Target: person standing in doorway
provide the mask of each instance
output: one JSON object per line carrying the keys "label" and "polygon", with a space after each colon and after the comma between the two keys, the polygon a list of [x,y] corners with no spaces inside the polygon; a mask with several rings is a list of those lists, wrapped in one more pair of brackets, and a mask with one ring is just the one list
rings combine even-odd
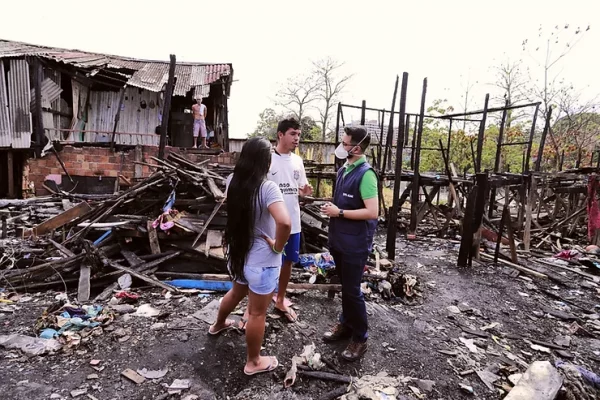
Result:
{"label": "person standing in doorway", "polygon": [[201,148],[208,149],[206,141],[207,136],[206,121],[207,109],[206,105],[202,104],[202,100],[200,97],[192,107],[192,111],[194,120],[193,129],[193,135],[194,141],[193,148],[198,148],[198,136],[200,135],[202,139],[202,143]]}
{"label": "person standing in doorway", "polygon": [[334,152],[337,158],[346,160],[344,166],[338,171],[333,201],[323,205],[321,211],[330,217],[329,228],[329,246],[342,287],[342,311],[339,321],[331,331],[325,333],[323,339],[328,342],[351,338],[350,343],[342,353],[342,357],[349,361],[355,361],[361,358],[367,350],[368,326],[366,307],[361,288],[361,282],[368,257],[372,249],[373,238],[376,228],[379,211],[378,188],[378,177],[366,159],[365,153],[370,141],[369,133],[362,127],[345,127],[341,142]]}

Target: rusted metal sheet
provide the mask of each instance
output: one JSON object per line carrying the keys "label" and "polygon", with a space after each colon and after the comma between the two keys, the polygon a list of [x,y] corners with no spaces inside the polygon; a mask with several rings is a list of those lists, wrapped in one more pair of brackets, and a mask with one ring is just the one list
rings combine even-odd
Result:
{"label": "rusted metal sheet", "polygon": [[[39,56],[83,68],[109,69],[115,72],[133,74],[126,85],[142,88],[155,92],[163,91],[168,77],[169,63],[164,61],[150,61],[110,55],[42,46],[4,40],[0,40],[0,58],[30,56]],[[224,77],[232,74],[231,64],[181,63],[177,63],[175,74],[177,79],[174,91],[174,96],[184,96],[191,90],[201,93],[206,97],[210,89],[210,85]]]}
{"label": "rusted metal sheet", "polygon": [[9,113],[11,122],[12,138],[12,148],[29,148],[31,144],[32,124],[32,118],[30,110],[30,85],[29,66],[26,60],[20,59],[11,59],[9,65],[8,80]]}
{"label": "rusted metal sheet", "polygon": [[0,60],[0,147],[10,147],[12,144],[12,132],[9,115],[8,100],[7,86],[5,76],[4,64]]}

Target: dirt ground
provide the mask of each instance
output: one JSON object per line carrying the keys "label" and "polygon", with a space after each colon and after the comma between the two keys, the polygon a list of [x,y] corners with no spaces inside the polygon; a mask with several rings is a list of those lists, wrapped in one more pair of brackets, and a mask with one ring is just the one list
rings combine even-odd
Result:
{"label": "dirt ground", "polygon": [[[600,340],[586,335],[568,333],[572,316],[583,326],[586,319],[598,318],[592,313],[597,301],[596,288],[581,287],[577,274],[562,275],[569,284],[556,286],[556,282],[512,276],[512,269],[476,264],[470,271],[455,268],[458,244],[450,241],[427,238],[413,242],[399,241],[397,263],[402,272],[416,275],[423,295],[412,304],[369,298],[370,330],[369,350],[361,362],[347,363],[338,358],[345,344],[324,344],[320,336],[335,320],[341,306],[339,296],[332,300],[324,293],[308,291],[291,297],[300,317],[299,323],[291,324],[269,317],[263,353],[277,355],[281,366],[273,373],[247,377],[242,373],[245,357],[245,339],[239,331],[231,330],[218,337],[207,336],[208,325],[192,315],[223,294],[202,297],[197,294],[167,297],[158,289],[137,290],[142,296],[133,306],[148,303],[162,312],[161,316],[149,318],[132,315],[119,315],[99,336],[90,336],[77,347],[42,356],[27,357],[17,350],[0,349],[0,387],[2,399],[48,399],[73,398],[71,390],[88,389],[81,399],[319,399],[328,392],[345,385],[299,376],[293,388],[284,389],[282,382],[293,356],[302,352],[304,346],[314,342],[317,351],[341,372],[356,378],[384,373],[399,380],[397,399],[498,399],[503,397],[502,384],[509,388],[507,376],[513,373],[523,373],[532,361],[565,359],[555,351],[535,348],[526,339],[552,343],[558,336],[569,336],[571,340],[568,351],[574,358],[571,362],[593,370],[598,369],[600,360]],[[0,313],[0,335],[19,333],[34,336],[33,324],[59,292],[30,293],[9,310],[5,306]],[[137,384],[123,377],[120,372],[129,369],[168,370],[164,377]],[[180,394],[169,396],[166,388],[176,379],[190,379],[191,387]],[[477,372],[486,369],[500,377],[490,389],[484,384]],[[546,294],[543,289],[571,302],[570,306]],[[549,315],[548,309],[564,312],[561,318]],[[95,370],[90,360],[101,360]],[[585,314],[573,304],[591,311]],[[476,331],[478,335],[469,334],[466,330]],[[77,295],[69,292],[71,300]]]}

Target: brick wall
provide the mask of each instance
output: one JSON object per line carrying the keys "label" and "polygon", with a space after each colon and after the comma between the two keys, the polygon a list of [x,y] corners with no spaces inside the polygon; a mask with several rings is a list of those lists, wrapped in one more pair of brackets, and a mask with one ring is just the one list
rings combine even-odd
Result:
{"label": "brick wall", "polygon": [[[148,166],[134,163],[134,160],[149,164],[158,164],[151,157],[158,157],[158,147],[152,146],[138,146],[134,149],[122,152],[118,151],[112,152],[109,148],[93,147],[83,147],[65,146],[59,155],[70,175],[75,176],[90,176],[117,177],[119,173],[132,182],[149,176],[155,169]],[[26,161],[24,168],[24,175],[23,184],[24,194],[41,196],[49,194],[42,184],[47,180],[53,180],[60,184],[64,176],[64,172],[54,153],[50,153],[39,159],[32,158]],[[236,162],[236,153],[224,153],[217,156],[206,155],[180,148],[166,147],[165,152],[165,157],[172,152],[183,155],[187,159],[196,163],[208,159],[213,163],[232,165]]]}

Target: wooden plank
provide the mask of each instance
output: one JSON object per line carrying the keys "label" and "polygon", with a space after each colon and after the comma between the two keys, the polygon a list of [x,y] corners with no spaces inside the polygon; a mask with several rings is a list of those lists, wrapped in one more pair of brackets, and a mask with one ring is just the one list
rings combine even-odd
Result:
{"label": "wooden plank", "polygon": [[205,256],[207,256],[208,258],[209,251],[212,248],[217,247],[221,247],[223,244],[223,233],[222,231],[214,230],[208,230],[207,232],[207,236],[205,248]]}
{"label": "wooden plank", "polygon": [[92,209],[87,202],[82,202],[74,207],[62,213],[43,222],[24,234],[26,237],[33,234],[34,237],[46,234],[61,227],[91,211]]}
{"label": "wooden plank", "polygon": [[216,201],[219,201],[225,197],[224,193],[219,189],[215,182],[213,178],[208,178],[206,179],[209,189]]}
{"label": "wooden plank", "polygon": [[[539,278],[544,279],[548,279],[548,276],[546,275],[530,269],[514,263],[507,261],[503,259],[498,259],[499,262],[506,265],[511,267],[523,273]],[[480,256],[489,260],[493,260],[495,258],[494,257],[485,253],[481,253]]]}
{"label": "wooden plank", "polygon": [[90,283],[91,267],[87,264],[82,264],[80,268],[79,280],[78,291],[78,302],[82,303],[89,301],[90,295]]}
{"label": "wooden plank", "polygon": [[64,255],[67,257],[73,257],[76,255],[75,254],[65,247],[55,241],[51,239],[49,239],[49,242],[55,247]]}
{"label": "wooden plank", "polygon": [[104,257],[103,258],[103,264],[105,265],[121,271],[126,272],[135,277],[148,283],[153,286],[156,286],[162,288],[171,292],[178,290],[172,286],[163,283],[157,280],[137,272],[130,268],[123,266]]}
{"label": "wooden plank", "polygon": [[158,235],[156,230],[153,226],[153,222],[151,221],[147,221],[147,226],[149,241],[151,249],[152,254],[157,254],[161,253],[160,246],[158,239]]}

